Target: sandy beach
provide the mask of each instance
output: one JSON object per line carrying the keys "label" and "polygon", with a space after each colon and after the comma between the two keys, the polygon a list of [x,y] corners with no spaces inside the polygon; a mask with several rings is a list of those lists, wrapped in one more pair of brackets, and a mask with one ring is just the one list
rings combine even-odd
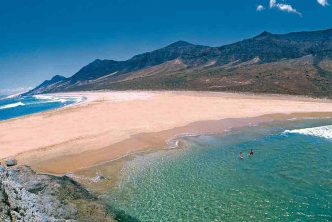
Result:
{"label": "sandy beach", "polygon": [[236,94],[228,93],[198,92],[124,91],[126,92],[81,92],[60,94],[64,96],[83,96],[87,98],[84,102],[71,106],[0,122],[0,159],[15,156],[21,164],[31,165],[36,171],[57,174],[63,174],[69,172],[74,172],[112,160],[118,159],[129,154],[142,151],[165,147],[170,140],[178,135],[189,133],[194,134],[220,132],[227,129],[267,121],[273,117],[277,118],[310,117],[332,117],[332,101],[323,99],[315,99],[293,96]]}

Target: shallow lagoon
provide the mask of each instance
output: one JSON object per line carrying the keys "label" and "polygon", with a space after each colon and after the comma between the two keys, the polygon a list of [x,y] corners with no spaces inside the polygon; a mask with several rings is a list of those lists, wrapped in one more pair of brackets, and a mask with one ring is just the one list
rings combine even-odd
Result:
{"label": "shallow lagoon", "polygon": [[[332,120],[328,119],[316,120],[289,121],[281,123],[271,123],[232,131],[220,136],[204,136],[185,138],[190,147],[181,150],[163,151],[145,155],[138,155],[132,160],[127,163],[121,174],[121,181],[109,192],[109,203],[112,208],[135,219],[142,221],[332,221],[332,141],[328,138],[289,132],[284,130],[303,129],[320,126],[332,125]],[[246,153],[252,148],[256,153],[251,159]],[[238,157],[240,151],[245,152],[245,159],[241,161]]]}

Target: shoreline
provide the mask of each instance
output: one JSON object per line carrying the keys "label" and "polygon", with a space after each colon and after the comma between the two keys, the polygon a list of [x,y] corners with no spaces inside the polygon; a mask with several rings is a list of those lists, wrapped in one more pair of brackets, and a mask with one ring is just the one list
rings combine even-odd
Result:
{"label": "shoreline", "polygon": [[[312,97],[304,95],[278,94],[266,94],[246,92],[231,92],[199,91],[177,90],[144,90],[146,91],[138,90],[127,90],[123,91],[111,90],[98,90],[94,91],[83,91],[51,93],[43,94],[37,94],[43,96],[55,96],[66,97],[70,98],[81,97],[83,101],[76,102],[71,104],[56,108],[52,109],[24,115],[7,119],[0,120],[0,124],[4,122],[10,121],[14,121],[18,119],[21,119],[33,116],[45,114],[51,114],[60,110],[79,106],[94,102],[100,102],[106,99],[107,100],[109,96],[105,94],[112,93],[138,93],[142,92],[151,93],[180,93],[197,95],[204,94],[210,96],[218,96],[222,95],[229,96],[241,96],[256,97],[277,98],[282,100],[295,101],[304,101],[302,102],[311,101],[309,102],[317,101],[321,103],[332,103],[332,99],[327,97]],[[106,96],[101,96],[96,94],[103,94]],[[6,97],[0,99],[8,99]]]}
{"label": "shoreline", "polygon": [[230,128],[239,127],[275,119],[315,117],[332,117],[332,104],[330,99],[312,99],[307,97],[255,95],[213,92],[143,91],[105,91],[103,92],[79,92],[55,94],[49,95],[86,96],[85,101],[56,109],[0,122],[0,142],[9,150],[0,149],[1,157],[15,156],[18,160],[19,164],[28,165],[38,172],[60,175],[90,168],[96,165],[125,157],[134,153],[160,149],[167,147],[167,142],[179,135],[191,133],[195,134],[220,133]]}
{"label": "shoreline", "polygon": [[[134,135],[127,139],[111,145],[102,149],[87,151],[77,154],[55,157],[41,161],[33,160],[29,163],[26,159],[33,159],[35,152],[39,152],[42,150],[35,150],[17,155],[16,157],[20,162],[24,162],[33,168],[36,172],[59,176],[69,173],[73,173],[87,170],[124,159],[129,158],[134,155],[164,150],[169,150],[183,148],[182,144],[174,146],[173,142],[177,143],[183,139],[194,136],[209,135],[222,135],[227,132],[253,126],[275,122],[284,121],[332,118],[332,112],[317,112],[313,113],[302,113],[280,114],[269,114],[256,117],[250,117],[215,120],[210,120],[191,123],[185,126],[159,132],[143,133]],[[115,149],[119,150],[120,149],[127,150],[132,147],[136,148],[132,151],[110,159],[107,155],[112,153]],[[78,159],[85,159],[85,166],[82,166],[80,162],[77,166],[74,162]],[[146,142],[139,142],[143,140]]]}
{"label": "shoreline", "polygon": [[[231,123],[236,123],[236,124],[227,129],[219,130],[213,130],[197,132],[176,134],[174,137],[164,141],[164,146],[156,147],[150,147],[150,149],[143,149],[136,152],[130,153],[115,159],[110,160],[98,163],[94,165],[77,170],[75,173],[71,173],[70,177],[86,187],[90,190],[99,195],[101,195],[108,191],[110,188],[116,185],[121,177],[121,171],[125,164],[129,162],[138,156],[150,155],[151,153],[184,150],[188,148],[187,139],[190,137],[207,136],[205,135],[214,136],[221,136],[230,131],[238,131],[245,128],[256,127],[261,127],[267,124],[284,123],[291,121],[297,121],[325,119],[332,119],[332,113],[293,113],[291,114],[271,114],[257,117],[225,120],[220,120],[204,122],[190,124],[190,126],[185,126],[186,132],[196,128],[191,125],[198,126],[205,125],[206,129],[224,123],[222,122]],[[170,140],[178,142],[178,146],[173,146],[169,142]],[[98,176],[105,178],[95,181]],[[52,174],[59,176],[63,174]],[[152,137],[156,139],[156,136]]]}

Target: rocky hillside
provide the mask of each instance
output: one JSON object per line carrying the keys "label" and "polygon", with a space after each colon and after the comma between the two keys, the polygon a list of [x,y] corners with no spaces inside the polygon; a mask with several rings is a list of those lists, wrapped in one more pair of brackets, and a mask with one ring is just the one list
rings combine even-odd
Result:
{"label": "rocky hillside", "polygon": [[332,97],[332,29],[319,31],[290,33],[281,35],[264,32],[255,37],[231,44],[219,47],[211,47],[191,44],[183,41],[179,41],[160,49],[135,56],[126,61],[96,60],[84,67],[70,78],[58,77],[42,84],[28,93],[30,94],[83,90],[112,89],[157,89],[190,90],[235,91],[245,92],[268,93],[297,94],[324,97]]}

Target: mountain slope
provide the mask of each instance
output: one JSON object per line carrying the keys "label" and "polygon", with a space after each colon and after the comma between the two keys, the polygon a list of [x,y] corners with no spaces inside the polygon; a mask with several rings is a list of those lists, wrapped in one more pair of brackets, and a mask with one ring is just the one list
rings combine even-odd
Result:
{"label": "mountain slope", "polygon": [[58,75],[56,75],[50,80],[46,80],[35,88],[27,93],[28,95],[31,92],[33,92],[33,94],[38,94],[46,92],[53,89],[53,88],[57,86],[57,82],[58,83],[66,80],[66,77]]}
{"label": "mountain slope", "polygon": [[70,78],[74,81],[85,80],[89,80],[101,77],[101,76],[116,72],[116,75],[120,75],[126,73],[142,69],[148,67],[161,64],[165,62],[180,58],[190,63],[194,60],[196,62],[197,58],[201,56],[205,53],[209,53],[210,50],[217,50],[210,47],[194,45],[183,41],[178,41],[164,48],[134,56],[130,59],[126,61],[100,60],[98,59],[88,65],[84,67],[75,74]]}
{"label": "mountain slope", "polygon": [[332,77],[331,61],[332,57],[332,29],[310,32],[298,32],[280,35],[264,32],[255,37],[231,44],[219,47],[211,47],[191,44],[183,41],[179,41],[158,50],[137,55],[126,61],[102,60],[96,60],[84,67],[70,78],[47,82],[28,93],[31,94],[67,91],[101,89],[176,89],[231,91],[245,91],[267,93],[301,94],[315,96],[332,96],[332,91],[331,87]]}

